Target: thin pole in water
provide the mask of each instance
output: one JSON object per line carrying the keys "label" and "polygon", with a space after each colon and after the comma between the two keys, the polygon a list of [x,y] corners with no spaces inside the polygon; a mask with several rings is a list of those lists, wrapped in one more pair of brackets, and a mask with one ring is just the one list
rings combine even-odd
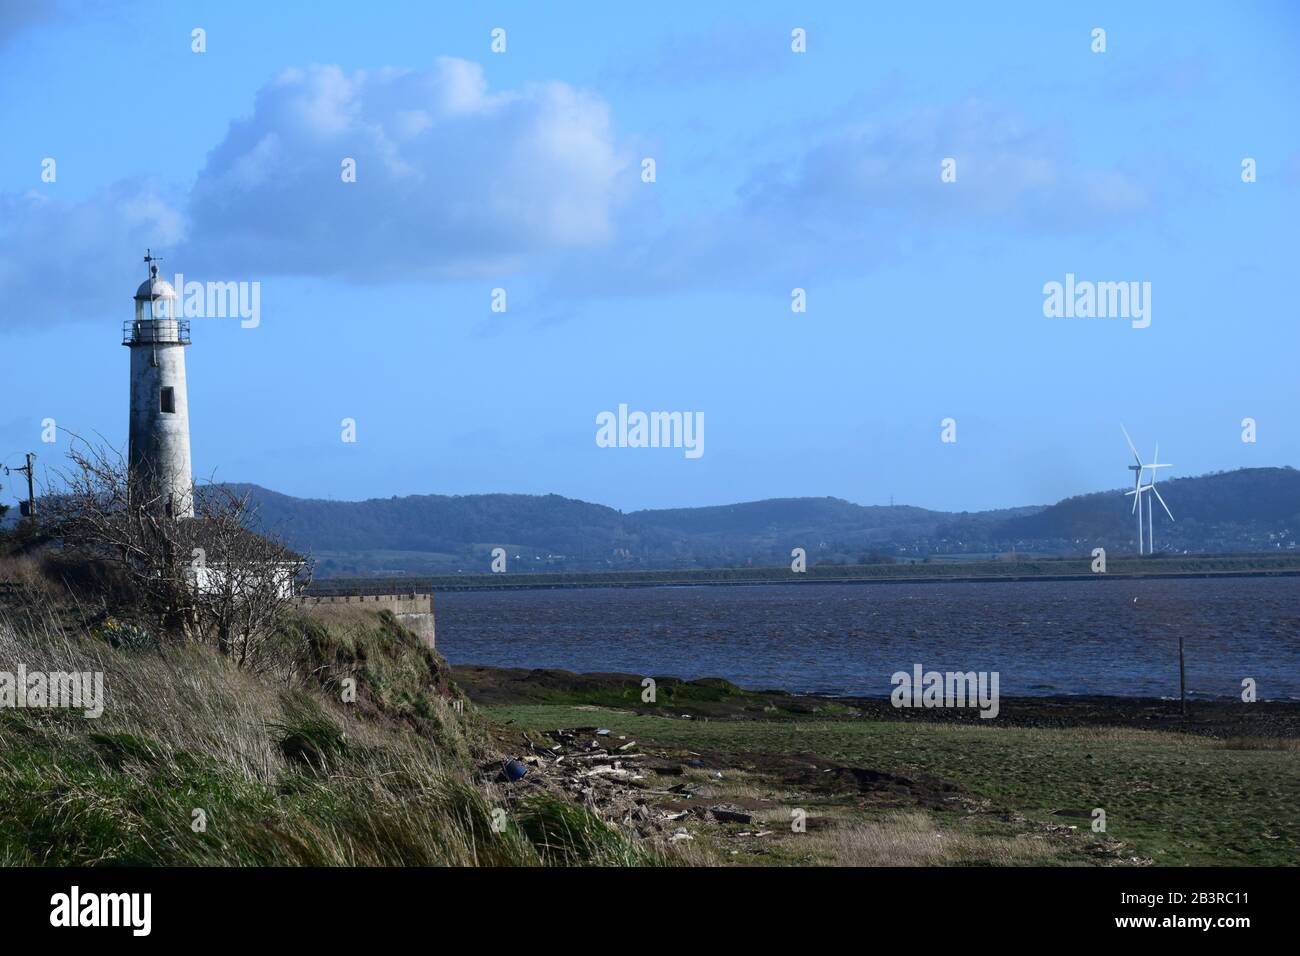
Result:
{"label": "thin pole in water", "polygon": [[1179,635],[1179,659],[1180,681],[1180,700],[1182,713],[1185,717],[1187,711],[1186,705],[1185,684],[1184,638],[1181,629]]}

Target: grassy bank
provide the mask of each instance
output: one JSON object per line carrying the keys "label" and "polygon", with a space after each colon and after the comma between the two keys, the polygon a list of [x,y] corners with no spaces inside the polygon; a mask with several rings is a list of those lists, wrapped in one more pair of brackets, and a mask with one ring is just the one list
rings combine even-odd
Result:
{"label": "grassy bank", "polygon": [[[282,650],[258,673],[240,670],[208,647],[159,645],[141,631],[106,622],[81,630],[49,616],[0,619],[0,670],[102,672],[106,702],[102,717],[90,720],[77,710],[0,709],[0,865],[520,865],[656,863],[662,857],[571,803],[537,792],[520,802],[491,776],[500,761],[472,708],[460,708],[444,662],[384,613],[354,612],[294,618],[281,636]],[[355,680],[355,700],[343,699]]]}

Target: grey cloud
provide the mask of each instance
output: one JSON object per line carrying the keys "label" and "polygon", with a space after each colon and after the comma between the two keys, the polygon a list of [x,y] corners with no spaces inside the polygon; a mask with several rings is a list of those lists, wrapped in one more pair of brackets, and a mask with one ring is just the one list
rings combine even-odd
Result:
{"label": "grey cloud", "polygon": [[[84,200],[72,202],[54,199],[34,189],[21,194],[0,194],[0,281],[5,301],[17,306],[6,310],[5,324],[103,317],[107,303],[121,302],[124,310],[133,291],[123,280],[124,275],[144,277],[144,266],[139,260],[146,246],[169,247],[184,237],[185,225],[179,202],[158,183],[144,178],[116,182]],[[39,302],[39,309],[22,306]]]}
{"label": "grey cloud", "polygon": [[55,18],[59,11],[59,4],[53,0],[0,0],[0,50],[24,31]]}
{"label": "grey cloud", "polygon": [[[954,106],[844,121],[785,166],[752,171],[726,208],[679,221],[668,221],[648,202],[629,207],[619,233],[626,238],[598,259],[568,260],[554,280],[554,289],[588,295],[616,295],[622,292],[664,292],[738,284],[751,287],[788,278],[875,268],[938,236],[963,232],[1033,234],[1060,234],[1105,231],[1158,210],[1158,199],[1140,178],[1121,169],[1091,169],[1074,160],[1062,125],[1036,124],[1012,110],[984,100],[971,99]],[[957,160],[957,183],[940,182],[940,162],[949,156]]]}
{"label": "grey cloud", "polygon": [[[931,109],[847,128],[808,151],[790,184],[753,183],[750,205],[862,221],[905,212],[911,225],[950,228],[966,226],[1033,232],[1075,232],[1114,227],[1116,220],[1150,212],[1155,200],[1141,180],[1118,169],[1088,169],[1072,160],[1064,130],[1057,124],[1034,125],[1017,112],[974,98],[947,109]],[[949,156],[957,161],[957,183],[940,182],[940,162]]]}

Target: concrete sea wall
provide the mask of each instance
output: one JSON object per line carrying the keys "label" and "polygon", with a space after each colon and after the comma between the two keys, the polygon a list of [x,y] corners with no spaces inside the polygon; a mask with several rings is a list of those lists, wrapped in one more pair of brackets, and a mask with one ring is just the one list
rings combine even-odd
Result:
{"label": "concrete sea wall", "polygon": [[304,595],[299,600],[305,607],[350,605],[370,609],[391,611],[401,623],[416,634],[431,648],[435,648],[435,619],[432,594],[407,593],[401,594],[325,595]]}

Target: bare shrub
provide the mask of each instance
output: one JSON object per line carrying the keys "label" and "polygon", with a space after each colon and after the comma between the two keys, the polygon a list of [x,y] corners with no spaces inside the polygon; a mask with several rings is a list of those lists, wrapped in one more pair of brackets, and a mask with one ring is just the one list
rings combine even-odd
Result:
{"label": "bare shrub", "polygon": [[295,602],[295,585],[310,574],[310,561],[269,537],[254,531],[255,513],[246,495],[240,496],[224,486],[210,484],[195,496],[196,514],[194,518],[174,517],[164,501],[150,490],[156,483],[131,479],[119,453],[78,440],[69,449],[67,470],[57,473],[58,487],[42,499],[41,521],[46,534],[62,544],[65,563],[74,558],[90,568],[97,562],[111,564],[119,576],[116,583],[131,590],[143,614],[153,620],[159,633],[190,641],[209,641],[242,666],[249,666],[285,611]]}

